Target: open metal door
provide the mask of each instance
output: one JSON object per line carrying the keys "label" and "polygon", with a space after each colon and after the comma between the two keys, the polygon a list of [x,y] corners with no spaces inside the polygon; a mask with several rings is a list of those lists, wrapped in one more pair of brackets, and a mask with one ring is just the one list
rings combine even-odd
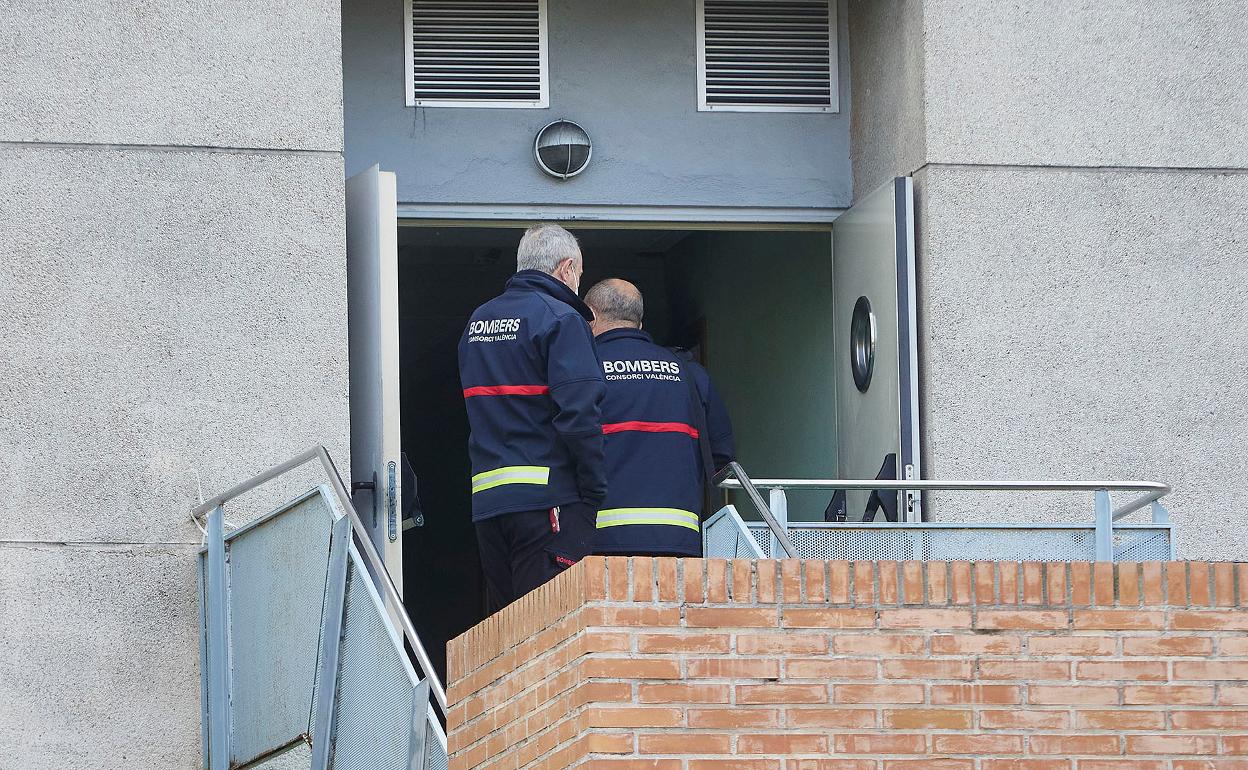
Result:
{"label": "open metal door", "polygon": [[[911,178],[897,178],[866,196],[835,220],[833,229],[834,348],[836,379],[838,462],[841,479],[868,479],[886,476],[899,479],[920,477],[916,330],[913,195]],[[847,520],[862,520],[871,492],[849,490],[846,496]],[[905,492],[899,501],[898,520],[921,521],[918,493]]]}
{"label": "open metal door", "polygon": [[353,502],[397,586],[403,587],[401,501],[403,479],[401,449],[399,370],[396,177],[375,165],[346,181],[346,228],[350,365],[351,471]]}

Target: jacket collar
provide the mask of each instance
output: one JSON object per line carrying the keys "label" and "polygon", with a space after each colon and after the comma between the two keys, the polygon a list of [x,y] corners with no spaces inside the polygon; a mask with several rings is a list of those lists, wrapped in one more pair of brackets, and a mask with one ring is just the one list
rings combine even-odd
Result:
{"label": "jacket collar", "polygon": [[568,305],[578,312],[588,322],[593,320],[593,313],[571,289],[557,279],[552,276],[537,270],[522,270],[513,275],[506,283],[506,290],[533,291],[543,293]]}
{"label": "jacket collar", "polygon": [[638,339],[653,344],[653,340],[650,334],[640,329],[621,327],[604,332],[596,337],[596,342],[600,344],[618,339]]}

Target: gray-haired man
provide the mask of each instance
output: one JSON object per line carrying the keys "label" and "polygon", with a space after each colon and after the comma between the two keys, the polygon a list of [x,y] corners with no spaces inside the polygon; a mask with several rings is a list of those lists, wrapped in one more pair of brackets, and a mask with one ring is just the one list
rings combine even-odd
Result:
{"label": "gray-haired man", "polygon": [[472,469],[472,510],[492,613],[537,587],[592,551],[596,509],[606,493],[601,416],[605,385],[588,324],[594,315],[577,296],[583,261],[575,237],[557,225],[539,224],[525,232],[517,251],[517,272],[507,283],[504,293],[475,310],[459,343],[460,374],[471,432],[469,446]]}

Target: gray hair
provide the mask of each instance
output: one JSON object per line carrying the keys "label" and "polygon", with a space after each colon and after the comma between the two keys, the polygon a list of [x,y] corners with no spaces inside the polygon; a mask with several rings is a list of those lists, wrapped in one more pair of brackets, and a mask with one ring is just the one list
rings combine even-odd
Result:
{"label": "gray hair", "polygon": [[528,228],[521,239],[517,251],[517,271],[530,269],[553,275],[559,264],[569,259],[579,260],[581,256],[580,247],[575,237],[565,229],[556,224],[546,223],[539,223]]}
{"label": "gray hair", "polygon": [[627,281],[616,278],[610,278],[595,284],[586,294],[584,302],[593,309],[596,319],[609,323],[619,323],[640,327],[644,311],[642,295],[636,286]]}

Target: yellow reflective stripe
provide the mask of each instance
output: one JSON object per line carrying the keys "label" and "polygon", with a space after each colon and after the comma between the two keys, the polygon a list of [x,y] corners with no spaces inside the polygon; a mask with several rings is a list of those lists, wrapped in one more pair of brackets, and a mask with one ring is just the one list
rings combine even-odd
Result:
{"label": "yellow reflective stripe", "polygon": [[680,509],[668,508],[618,508],[599,510],[597,517],[596,528],[605,528],[626,525],[668,525],[684,527],[696,531],[700,531],[699,518],[696,513]]}
{"label": "yellow reflective stripe", "polygon": [[548,484],[550,467],[536,466],[508,466],[477,474],[472,477],[472,494],[501,486],[511,484],[523,484],[544,485]]}

